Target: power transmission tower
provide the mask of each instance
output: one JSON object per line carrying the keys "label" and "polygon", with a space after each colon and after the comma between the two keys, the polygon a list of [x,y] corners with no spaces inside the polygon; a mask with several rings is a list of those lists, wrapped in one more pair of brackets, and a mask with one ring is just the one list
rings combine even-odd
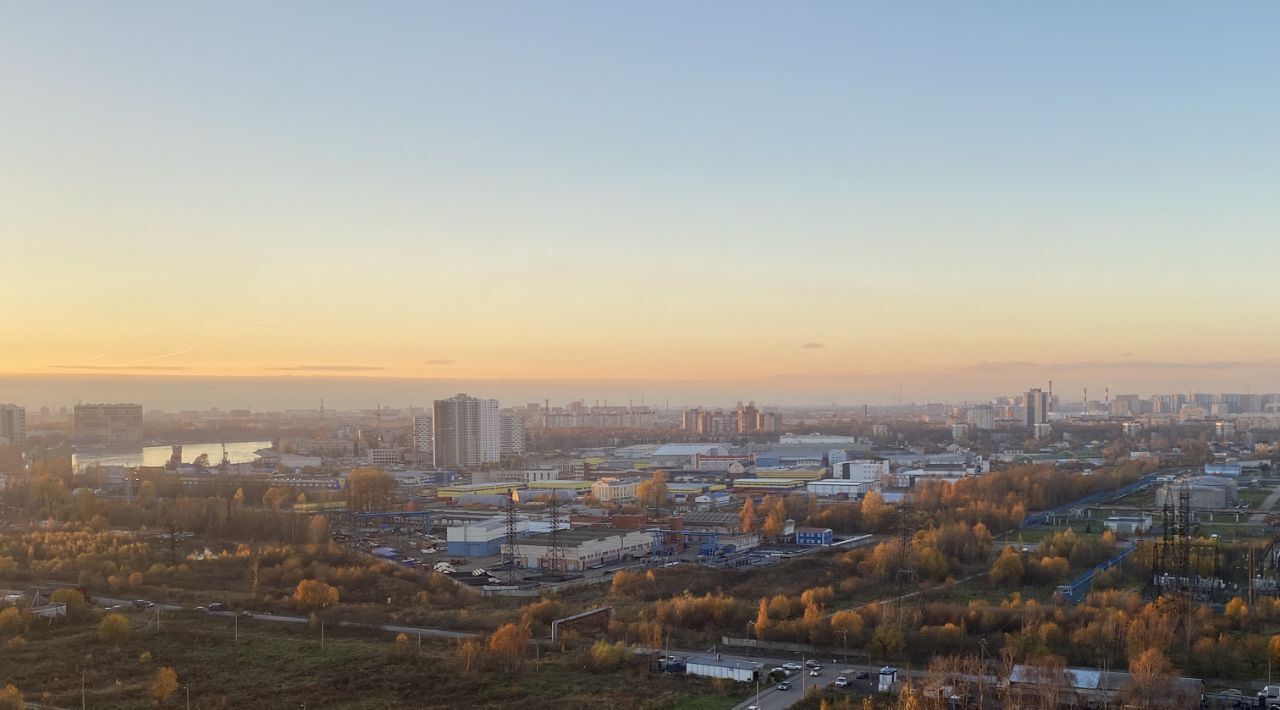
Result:
{"label": "power transmission tower", "polygon": [[519,556],[518,549],[518,523],[515,494],[514,489],[508,489],[508,497],[506,509],[506,540],[508,572],[508,582],[514,584],[517,580],[517,560]]}
{"label": "power transmission tower", "polygon": [[549,572],[554,575],[562,574],[566,570],[565,553],[560,533],[561,523],[561,502],[556,490],[552,489],[548,507],[548,517],[551,528],[550,533],[550,544],[547,552],[546,565]]}
{"label": "power transmission tower", "polygon": [[911,542],[914,535],[914,528],[912,524],[912,509],[907,505],[903,505],[899,510],[898,528],[900,549],[895,579],[897,585],[896,600],[897,613],[900,621],[905,588],[907,583],[915,584],[918,580],[918,574],[911,553]]}

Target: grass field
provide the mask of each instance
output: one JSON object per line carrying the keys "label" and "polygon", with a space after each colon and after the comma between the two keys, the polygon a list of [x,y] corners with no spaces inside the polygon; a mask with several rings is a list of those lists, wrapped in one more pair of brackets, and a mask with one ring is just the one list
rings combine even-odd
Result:
{"label": "grass field", "polygon": [[698,679],[651,676],[641,665],[627,665],[613,672],[596,673],[586,669],[579,654],[550,654],[509,675],[490,671],[462,673],[451,642],[424,641],[420,652],[412,641],[407,652],[394,653],[389,635],[327,634],[322,651],[318,630],[306,626],[249,621],[240,623],[240,641],[235,642],[230,619],[180,613],[156,631],[139,616],[132,617],[133,635],[119,650],[100,643],[95,624],[31,629],[24,645],[0,650],[0,682],[13,681],[30,700],[65,707],[80,707],[82,671],[88,707],[103,710],[155,707],[147,692],[152,676],[164,665],[176,669],[180,686],[167,705],[184,708],[188,684],[192,708],[493,708],[686,708],[690,710],[725,710],[746,692],[730,688],[721,691]]}

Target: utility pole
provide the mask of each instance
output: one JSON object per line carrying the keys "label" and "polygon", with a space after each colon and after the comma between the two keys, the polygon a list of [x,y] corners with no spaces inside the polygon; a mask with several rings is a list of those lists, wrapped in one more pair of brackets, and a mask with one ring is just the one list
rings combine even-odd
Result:
{"label": "utility pole", "polygon": [[324,651],[325,645],[325,623],[324,619],[321,619],[320,629],[321,631],[321,650]]}
{"label": "utility pole", "polygon": [[189,683],[185,684],[186,698],[186,710],[190,710],[190,688]]}
{"label": "utility pole", "polygon": [[239,615],[233,612],[234,639],[238,643],[238,621]]}
{"label": "utility pole", "polygon": [[82,668],[82,679],[81,692],[82,710],[86,710],[86,670]]}

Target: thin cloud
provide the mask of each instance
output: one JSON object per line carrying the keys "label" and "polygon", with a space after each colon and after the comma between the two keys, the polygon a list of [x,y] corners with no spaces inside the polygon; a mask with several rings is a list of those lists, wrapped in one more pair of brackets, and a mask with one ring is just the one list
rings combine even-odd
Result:
{"label": "thin cloud", "polygon": [[98,365],[75,365],[55,364],[46,366],[52,369],[73,370],[112,371],[128,370],[133,371],[181,371],[191,369],[184,366],[171,366],[155,365],[151,366],[141,365],[124,365],[120,366]]}
{"label": "thin cloud", "polygon": [[809,342],[801,344],[800,349],[821,349],[825,347],[823,343],[819,342]]}
{"label": "thin cloud", "polygon": [[191,352],[191,349],[183,349],[177,351],[150,356],[129,362],[123,364],[126,366],[132,366],[161,359],[179,356]]}
{"label": "thin cloud", "polygon": [[1234,370],[1253,369],[1280,365],[1280,360],[1274,359],[1243,360],[1188,361],[1127,360],[1095,360],[1053,363],[1041,363],[1030,361],[1010,361],[980,362],[966,369],[981,372],[999,372],[1015,370],[1074,370],[1079,371],[1117,369],[1172,370]]}
{"label": "thin cloud", "polygon": [[297,365],[293,366],[286,366],[267,368],[276,371],[299,371],[303,372],[316,371],[361,372],[370,371],[378,371],[385,370],[385,367],[375,366],[349,365]]}
{"label": "thin cloud", "polygon": [[429,360],[424,364],[435,366],[443,366],[450,365],[455,363],[455,361],[450,359],[435,359],[433,360]]}

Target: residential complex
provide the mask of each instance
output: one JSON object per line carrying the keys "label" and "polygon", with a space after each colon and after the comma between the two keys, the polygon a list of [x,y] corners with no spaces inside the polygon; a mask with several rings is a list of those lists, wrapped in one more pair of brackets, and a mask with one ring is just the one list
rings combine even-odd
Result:
{"label": "residential complex", "polygon": [[21,445],[25,443],[26,437],[26,412],[24,407],[11,404],[0,404],[0,445]]}
{"label": "residential complex", "polygon": [[479,399],[462,393],[448,399],[434,401],[433,417],[434,463],[437,468],[450,469],[465,469],[499,462],[501,458],[501,441],[499,405],[497,399]]}
{"label": "residential complex", "polygon": [[143,438],[143,410],[141,404],[76,404],[74,411],[74,439],[77,444],[96,446],[112,446],[141,443]]}

